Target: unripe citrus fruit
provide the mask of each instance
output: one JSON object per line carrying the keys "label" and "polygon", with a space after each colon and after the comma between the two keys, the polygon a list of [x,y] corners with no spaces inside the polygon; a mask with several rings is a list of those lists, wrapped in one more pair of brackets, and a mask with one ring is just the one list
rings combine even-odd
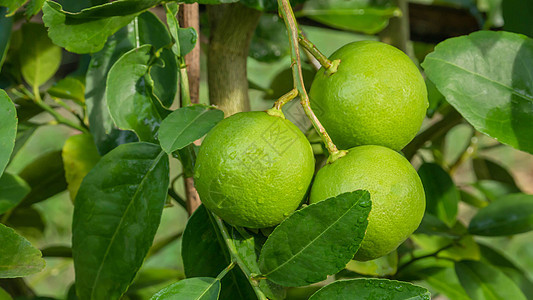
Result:
{"label": "unripe citrus fruit", "polygon": [[398,153],[388,148],[380,146],[369,145],[351,148],[346,155],[323,167],[317,174],[311,190],[310,203],[315,203],[340,194],[346,192],[362,189],[369,191],[372,203],[366,234],[360,248],[354,258],[362,261],[374,259],[387,254],[395,249],[415,231],[421,222],[425,209],[425,195],[421,181],[417,173],[408,161]]}
{"label": "unripe citrus fruit", "polygon": [[310,92],[311,106],[337,146],[342,149],[347,149],[360,145],[382,145],[398,151],[412,140],[420,128],[428,106],[427,92],[424,80],[414,63],[401,51],[389,45],[380,42],[370,41],[361,41],[348,44],[340,48],[331,56],[330,60],[341,60],[336,73],[328,74],[322,67],[317,73],[312,84]]}
{"label": "unripe citrus fruit", "polygon": [[303,201],[313,176],[314,168],[314,158],[310,144],[300,130],[293,124],[282,117],[269,115],[265,112],[242,112],[234,115],[222,121],[211,130],[203,141],[197,157],[194,175],[195,185],[203,203],[207,208],[232,225],[254,228],[270,227],[278,224],[295,210]]}

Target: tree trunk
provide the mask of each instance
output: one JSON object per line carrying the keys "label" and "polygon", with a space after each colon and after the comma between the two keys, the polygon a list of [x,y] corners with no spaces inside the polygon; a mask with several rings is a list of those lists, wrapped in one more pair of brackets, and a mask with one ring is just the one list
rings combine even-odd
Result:
{"label": "tree trunk", "polygon": [[257,10],[249,8],[238,3],[232,3],[213,6],[208,6],[208,10],[210,27],[210,32],[208,56],[208,75],[209,93],[210,103],[218,106],[228,116],[243,111],[248,111],[250,107],[248,93],[248,84],[246,66],[248,51],[251,39],[260,17],[261,12]]}

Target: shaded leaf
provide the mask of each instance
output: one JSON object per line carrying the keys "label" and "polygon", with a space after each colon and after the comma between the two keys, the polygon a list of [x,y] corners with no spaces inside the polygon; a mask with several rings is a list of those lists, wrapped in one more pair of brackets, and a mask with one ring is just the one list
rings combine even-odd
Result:
{"label": "shaded leaf", "polygon": [[283,20],[278,15],[272,14],[263,14],[261,17],[253,35],[250,45],[249,56],[261,62],[272,62],[280,59],[289,53],[289,45],[287,39],[287,34]]}
{"label": "shaded leaf", "polygon": [[149,287],[163,283],[167,283],[167,285],[176,281],[185,279],[182,271],[172,269],[150,268],[144,268],[140,270],[131,286],[128,289],[128,294]]}
{"label": "shaded leaf", "polygon": [[29,185],[21,178],[19,176],[7,173],[3,173],[0,177],[0,215],[6,212],[10,209],[18,205],[23,198],[29,193],[30,189]]}
{"label": "shaded leaf", "polygon": [[523,34],[533,37],[533,21],[531,17],[533,13],[533,2],[529,1],[517,0],[505,0],[501,2],[502,13],[504,20],[504,24],[503,29],[505,30]]}
{"label": "shaded leaf", "polygon": [[173,112],[164,119],[159,130],[158,135],[159,140],[162,147],[169,154],[184,147],[205,135],[208,131],[224,118],[224,114],[222,111],[206,105],[192,105],[194,106],[183,107]]}
{"label": "shaded leaf", "polygon": [[50,87],[47,91],[51,96],[63,99],[68,99],[76,101],[79,104],[83,104],[85,101],[85,87],[83,83],[79,80],[73,77],[66,77],[56,82],[52,87]]}
{"label": "shaded leaf", "polygon": [[46,0],[29,0],[28,4],[27,5],[24,14],[28,20],[29,19],[40,12],[45,1]]}
{"label": "shaded leaf", "polygon": [[515,181],[512,175],[504,167],[497,163],[489,159],[483,158],[472,158],[473,168],[476,176],[478,180],[493,180],[508,184],[511,186],[517,187]]}
{"label": "shaded leaf", "polygon": [[20,231],[26,232],[26,231],[43,233],[45,228],[45,224],[43,219],[39,211],[32,207],[16,207],[12,212],[9,217],[6,224],[7,225]]}
{"label": "shaded leaf", "polygon": [[[182,256],[185,274],[188,278],[193,277],[215,277],[231,262],[231,258],[224,240],[216,224],[205,207],[202,204],[193,214],[189,219],[183,235],[182,246]],[[221,281],[222,287],[220,298],[224,300],[243,299],[256,299],[255,293],[252,289],[246,277],[239,267],[234,267]]]}
{"label": "shaded leaf", "polygon": [[106,98],[108,107],[112,118],[117,126],[122,129],[133,130],[137,135],[141,141],[156,141],[156,133],[162,120],[162,116],[156,104],[157,100],[153,96],[153,81],[149,73],[151,67],[156,59],[155,54],[151,45],[143,45],[124,54],[113,66],[110,70],[107,80]]}
{"label": "shaded leaf", "polygon": [[455,266],[455,270],[461,284],[470,298],[474,300],[483,299],[508,299],[525,300],[526,298],[517,286],[505,274],[494,267],[477,261],[465,261],[456,262]]}
{"label": "shaded leaf", "polygon": [[27,206],[47,199],[63,191],[68,187],[65,178],[65,173],[61,155],[61,151],[55,151],[44,154],[33,161],[22,170],[19,175],[22,179],[28,183],[31,188],[30,192],[23,200],[21,204],[23,206]]}
{"label": "shaded leaf", "polygon": [[514,193],[520,193],[521,191],[514,185],[510,185],[506,183],[501,182],[492,180],[480,180],[470,185],[478,190],[488,201],[497,201],[506,195]]}
{"label": "shaded leaf", "polygon": [[106,89],[106,82],[109,71],[115,62],[126,52],[134,48],[134,44],[130,37],[132,30],[128,26],[120,30],[109,38],[103,49],[92,56],[86,75],[86,91],[85,95],[87,110],[89,118],[89,125],[90,131],[93,136],[100,155],[104,155],[119,145],[130,142],[134,142],[138,140],[137,136],[132,131],[121,131],[115,128],[109,112],[105,93]]}
{"label": "shaded leaf", "polygon": [[218,279],[205,277],[196,277],[182,280],[163,289],[154,295],[151,299],[154,300],[163,300],[167,299],[178,300],[214,300],[218,299],[221,287],[220,281]]}
{"label": "shaded leaf", "polygon": [[74,200],[83,179],[87,174],[96,164],[100,159],[100,155],[99,155],[91,135],[87,133],[72,136],[66,141],[62,151],[62,156],[65,173],[65,177],[67,184],[67,188],[70,194],[71,200]]}
{"label": "shaded leaf", "polygon": [[418,173],[423,185],[426,197],[426,212],[435,215],[449,226],[453,226],[456,220],[458,210],[459,192],[449,174],[437,164],[433,163],[425,163],[419,168]]}
{"label": "shaded leaf", "polygon": [[470,300],[470,299],[462,287],[455,273],[453,268],[445,268],[445,269],[430,275],[424,278],[425,282],[435,291],[446,296],[450,299],[457,300]]}
{"label": "shaded leaf", "polygon": [[180,50],[180,56],[184,56],[189,53],[193,50],[196,44],[198,37],[198,35],[196,31],[193,27],[190,27],[186,28],[179,28],[178,30],[178,34]]}
{"label": "shaded leaf", "polygon": [[13,18],[5,16],[7,9],[6,7],[0,7],[0,71],[2,68],[3,62],[6,57],[9,46],[10,41],[13,22]]}
{"label": "shaded leaf", "polygon": [[533,84],[530,65],[533,65],[533,40],[521,35],[505,32],[496,32],[480,31],[469,35],[449,39],[437,45],[434,52],[428,55],[422,64],[428,76],[451,105],[471,124],[478,130],[504,143],[524,151],[533,153],[533,132],[526,124],[533,123],[533,112],[530,107],[533,100]]}
{"label": "shaded leaf", "polygon": [[487,206],[490,203],[485,200],[471,193],[464,190],[460,190],[460,194],[461,200],[462,201],[466,203],[475,207],[480,208]]}
{"label": "shaded leaf", "polygon": [[76,290],[81,299],[117,299],[124,293],[133,280],[152,244],[155,233],[158,227],[166,198],[169,181],[169,163],[167,155],[156,145],[145,143],[132,143],[119,146],[103,157],[84,179],[76,197],[73,220],[72,238],[72,247],[76,278]]}
{"label": "shaded leaf", "polygon": [[3,172],[6,166],[9,161],[11,155],[15,144],[15,139],[17,131],[17,118],[15,106],[4,90],[0,90],[0,177]]}
{"label": "shaded leaf", "polygon": [[[277,5],[277,1],[275,0],[240,0],[239,2],[244,5],[257,10],[264,11],[268,11],[272,12],[277,11],[278,6]],[[292,6],[303,3],[306,0],[292,0],[294,1],[289,1]]]}
{"label": "shaded leaf", "polygon": [[12,298],[5,290],[0,287],[0,299],[5,300],[12,300]]}
{"label": "shaded leaf", "polygon": [[41,24],[33,23],[27,23],[22,25],[22,44],[19,52],[19,56],[22,74],[26,82],[31,86],[40,86],[53,76],[59,67],[61,62],[61,48],[53,44],[49,37],[48,37],[46,28]]}
{"label": "shaded leaf", "polygon": [[391,1],[380,1],[378,6],[375,1],[369,0],[310,0],[305,3],[303,10],[299,12],[299,16],[305,16],[316,21],[337,29],[347,30],[372,34],[378,33],[388,25],[388,19],[401,15],[400,9],[393,5]]}
{"label": "shaded leaf", "polygon": [[319,290],[308,299],[311,300],[351,299],[355,300],[374,299],[402,300],[407,299],[430,300],[430,292],[426,289],[406,282],[384,279],[354,279],[350,280],[340,280],[327,285]]}
{"label": "shaded leaf", "polygon": [[533,195],[519,194],[511,194],[479,210],[470,223],[468,230],[471,234],[486,236],[501,236],[521,233],[533,230]]}
{"label": "shaded leaf", "polygon": [[[8,16],[10,16],[14,14],[17,10],[25,4],[28,0],[4,0],[1,5],[7,7],[8,12]],[[6,13],[4,12],[3,12],[4,14]]]}
{"label": "shaded leaf", "polygon": [[[285,69],[276,75],[270,84],[268,92],[264,94],[263,99],[278,99],[286,93],[293,88],[292,77],[292,71],[288,69]],[[303,67],[302,70],[304,81],[305,86],[309,88],[310,87],[316,73],[317,72],[309,67]]]}
{"label": "shaded leaf", "polygon": [[327,275],[333,274],[343,269],[356,253],[364,236],[368,222],[368,215],[371,209],[370,194],[366,191],[360,190],[354,192],[344,193],[296,211],[276,227],[263,246],[259,259],[259,265],[262,272],[269,280],[284,286],[301,286],[317,282],[326,279]]}
{"label": "shaded leaf", "polygon": [[[480,256],[480,252],[479,247],[471,235],[465,235],[459,239],[455,240],[447,237],[432,235],[431,236],[422,234],[415,234],[411,236],[412,242],[423,250],[417,250],[417,256],[421,256],[434,253],[439,251],[437,257],[442,257],[451,259],[457,261],[465,259],[479,260]],[[448,248],[446,250],[440,251],[439,250],[444,248]]]}
{"label": "shaded leaf", "polygon": [[3,247],[0,247],[0,278],[8,278],[21,277],[36,273],[42,270],[45,265],[44,259],[42,259],[40,251],[32,246],[25,238],[19,235],[12,229],[0,223],[0,243]]}

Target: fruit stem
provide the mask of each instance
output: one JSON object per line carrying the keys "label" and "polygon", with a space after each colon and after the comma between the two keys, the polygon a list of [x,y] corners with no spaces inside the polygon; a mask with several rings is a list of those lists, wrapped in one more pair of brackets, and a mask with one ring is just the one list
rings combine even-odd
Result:
{"label": "fruit stem", "polygon": [[300,97],[301,104],[307,116],[310,120],[323,141],[331,156],[339,152],[339,151],[322,125],[314,113],[310,106],[310,101],[304,85],[298,42],[298,35],[299,29],[291,6],[290,5],[289,0],[277,0],[279,9],[279,14],[284,20],[289,37],[289,42],[291,50],[291,67],[293,75],[294,88],[297,90]]}
{"label": "fruit stem", "polygon": [[330,75],[336,72],[339,64],[340,64],[340,60],[331,61],[322,53],[319,50],[310,40],[306,38],[300,30],[298,32],[298,40],[299,44],[307,50],[311,54],[316,58],[321,65],[327,71],[328,75]]}
{"label": "fruit stem", "polygon": [[293,89],[279,98],[275,103],[273,107],[274,108],[280,110],[281,110],[282,106],[284,105],[293,99],[298,96],[298,90],[295,88]]}

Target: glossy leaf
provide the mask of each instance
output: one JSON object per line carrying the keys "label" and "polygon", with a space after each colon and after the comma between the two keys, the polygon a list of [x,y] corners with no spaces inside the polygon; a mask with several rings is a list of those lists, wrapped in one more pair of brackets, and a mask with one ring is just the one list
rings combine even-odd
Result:
{"label": "glossy leaf", "polygon": [[73,77],[66,77],[56,82],[52,87],[50,87],[47,91],[51,96],[63,99],[68,99],[76,101],[79,104],[83,104],[85,101],[85,87],[83,83],[79,80]]}
{"label": "glossy leaf", "polygon": [[134,48],[134,44],[130,38],[130,34],[133,30],[128,26],[120,30],[109,38],[103,49],[93,55],[87,71],[86,80],[86,91],[85,96],[88,115],[89,117],[90,131],[94,138],[97,147],[100,154],[103,155],[110,151],[119,145],[129,142],[134,142],[138,140],[136,134],[130,131],[120,131],[114,125],[109,112],[105,93],[106,89],[106,81],[109,71],[115,62],[126,52]]}
{"label": "glossy leaf", "polygon": [[278,15],[272,14],[263,14],[261,17],[253,35],[250,45],[249,56],[261,62],[272,62],[280,59],[289,53],[289,45],[287,39],[287,33],[282,19]]}
{"label": "glossy leaf", "polygon": [[517,234],[533,230],[533,195],[519,194],[511,194],[479,210],[471,221],[468,229],[471,234],[485,236],[500,236]]}
{"label": "glossy leaf", "polygon": [[365,233],[371,208],[370,194],[366,191],[360,190],[354,192],[341,194],[337,196],[308,206],[295,212],[276,227],[263,246],[259,259],[259,265],[262,272],[267,278],[276,283],[285,286],[303,286],[323,280],[330,275],[342,270],[353,257],[359,248]]}
{"label": "glossy leaf", "polygon": [[65,180],[65,174],[61,155],[61,151],[54,151],[42,155],[25,167],[19,174],[20,177],[28,183],[31,188],[31,192],[23,199],[21,205],[26,206],[45,200],[63,191],[67,188],[67,184]]}
{"label": "glossy leaf", "polygon": [[352,260],[346,265],[346,269],[360,274],[366,275],[383,277],[389,275],[393,275],[396,273],[398,265],[398,255],[397,251],[393,251],[386,255],[376,259],[368,261],[360,261]]}
{"label": "glossy leaf", "polygon": [[533,40],[521,35],[505,32],[496,32],[480,31],[469,35],[449,39],[437,45],[434,52],[428,55],[422,64],[428,76],[451,105],[471,124],[478,130],[504,143],[524,151],[533,153],[533,132],[526,124],[533,123],[533,112],[530,107],[533,100],[533,84],[530,67],[533,63]]}
{"label": "glossy leaf", "polygon": [[526,298],[518,287],[505,274],[494,267],[477,261],[470,261],[466,260],[455,263],[455,270],[461,284],[470,298],[474,300],[489,299],[508,299],[525,300]]}
{"label": "glossy leaf", "polygon": [[61,62],[61,48],[53,44],[49,37],[48,37],[46,28],[42,24],[32,23],[27,23],[22,25],[22,44],[19,52],[19,56],[22,74],[26,82],[31,86],[39,86],[43,84],[55,74]]}
{"label": "glossy leaf", "polygon": [[29,193],[30,189],[29,185],[21,178],[19,176],[7,173],[3,173],[0,177],[0,215],[6,212],[20,203],[25,196]]}
{"label": "glossy leaf", "polygon": [[455,223],[458,210],[459,192],[449,174],[437,164],[433,163],[425,163],[419,168],[418,173],[423,184],[426,197],[426,212],[434,215],[438,217],[450,227]]}
{"label": "glossy leaf", "polygon": [[[185,274],[188,278],[195,277],[215,277],[231,262],[231,258],[224,240],[216,224],[205,207],[202,204],[193,214],[189,219],[183,235],[182,246],[181,250]],[[235,267],[221,280],[222,288],[220,298],[224,300],[243,299],[257,299],[246,277],[239,267]]]}
{"label": "glossy leaf", "polygon": [[[53,42],[71,52],[78,53],[87,53],[96,52],[102,49],[108,37],[132,21],[135,15],[124,15],[105,18],[94,18],[90,17],[84,18],[81,17],[75,18],[70,14],[62,9],[61,5],[52,1],[46,1],[43,6],[43,22],[49,29],[49,35]],[[124,1],[115,1],[118,2],[126,2]]]}
{"label": "glossy leaf", "polygon": [[62,151],[62,155],[65,172],[65,177],[67,184],[67,188],[70,194],[71,201],[75,199],[78,191],[83,179],[92,168],[96,165],[100,158],[92,137],[90,134],[81,134],[72,136],[66,141]]}
{"label": "glossy leaf", "polygon": [[180,27],[177,17],[179,6],[177,3],[172,2],[170,3],[166,3],[165,6],[166,16],[166,20],[169,30],[171,36],[174,43],[172,46],[172,51],[177,57],[181,56],[179,36],[178,34]]}
{"label": "glossy leaf", "polygon": [[515,181],[512,175],[504,167],[497,163],[489,159],[483,158],[472,158],[473,168],[476,176],[478,180],[493,180],[508,184],[508,185],[516,187]]}
{"label": "glossy leaf", "polygon": [[110,70],[107,79],[106,99],[110,114],[116,125],[122,129],[133,130],[137,135],[141,141],[155,141],[155,136],[162,119],[161,115],[156,106],[157,101],[153,96],[153,81],[149,73],[150,68],[155,58],[155,54],[151,45],[144,45],[125,54],[116,62]]}
{"label": "glossy leaf", "polygon": [[187,27],[189,28],[179,28],[178,31],[178,35],[180,50],[180,56],[184,56],[189,53],[193,50],[196,44],[198,37],[198,35],[195,29],[191,27]]}
{"label": "glossy leaf", "polygon": [[384,279],[354,279],[350,280],[340,280],[327,285],[319,290],[308,299],[313,300],[349,299],[356,300],[377,299],[400,300],[408,299],[417,300],[430,300],[430,292],[426,289],[406,282]]}
{"label": "glossy leaf", "polygon": [[299,12],[299,15],[304,16],[334,28],[353,31],[362,32],[368,34],[376,34],[386,27],[390,18],[398,16],[401,14],[400,10],[391,3],[394,1],[380,1],[378,6],[375,1],[367,0],[310,0],[305,3],[303,10]]}
{"label": "glossy leaf", "polygon": [[503,29],[505,30],[523,34],[533,37],[533,20],[531,19],[531,15],[533,12],[533,2],[529,1],[517,0],[506,0],[501,2],[502,13],[504,20],[504,24]]}
{"label": "glossy leaf", "polygon": [[169,165],[168,156],[156,145],[145,143],[131,143],[119,146],[102,158],[84,179],[76,197],[73,220],[72,238],[72,247],[76,278],[76,288],[79,299],[118,299],[132,282],[144,259],[153,241],[155,233],[159,225],[163,207],[166,200],[169,181]]}
{"label": "glossy leaf", "polygon": [[166,117],[161,124],[158,134],[160,143],[163,149],[169,154],[188,145],[203,136],[220,121],[224,118],[224,114],[222,111],[206,105],[194,105],[178,109]]}
{"label": "glossy leaf", "polygon": [[0,224],[0,243],[3,247],[0,247],[0,278],[7,278],[22,277],[39,272],[45,267],[45,261],[42,259],[40,251],[32,246],[25,238],[17,234],[13,229]]}
{"label": "glossy leaf", "polygon": [[218,279],[206,277],[198,277],[194,278],[191,278],[179,281],[163,289],[154,295],[150,300],[214,300],[218,299],[221,287],[220,281]]}
{"label": "glossy leaf", "polygon": [[13,17],[5,17],[7,9],[6,7],[0,7],[0,71],[2,68],[3,62],[6,57],[9,46],[11,36],[13,21]]}
{"label": "glossy leaf", "polygon": [[15,144],[15,139],[17,131],[17,118],[15,106],[5,91],[0,89],[0,177],[3,172],[6,166],[9,161],[11,155]]}

